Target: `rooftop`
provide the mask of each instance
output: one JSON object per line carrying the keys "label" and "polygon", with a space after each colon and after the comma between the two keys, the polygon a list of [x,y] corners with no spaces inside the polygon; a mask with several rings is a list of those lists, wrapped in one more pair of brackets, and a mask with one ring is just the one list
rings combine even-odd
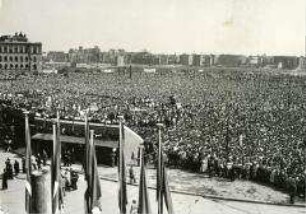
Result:
{"label": "rooftop", "polygon": [[27,38],[26,34],[24,34],[20,32],[21,33],[16,33],[13,35],[4,35],[0,36],[0,42],[28,42],[28,38]]}

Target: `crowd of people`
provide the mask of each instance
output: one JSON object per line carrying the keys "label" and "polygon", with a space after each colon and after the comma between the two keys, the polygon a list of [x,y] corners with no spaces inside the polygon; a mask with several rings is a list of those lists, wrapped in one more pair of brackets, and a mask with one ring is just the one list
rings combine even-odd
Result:
{"label": "crowd of people", "polygon": [[20,117],[22,110],[27,110],[37,117],[48,118],[56,118],[56,111],[60,108],[61,118],[75,121],[84,119],[84,115],[87,111],[91,121],[109,124],[118,124],[118,115],[124,115],[126,125],[144,138],[148,161],[154,163],[156,159],[157,143],[156,125],[159,121],[165,124],[163,140],[164,151],[167,156],[167,166],[191,170],[198,172],[207,172],[212,176],[225,177],[232,180],[237,178],[248,179],[272,185],[278,188],[291,191],[294,185],[300,196],[305,194],[305,173],[306,97],[305,93],[306,83],[305,77],[293,76],[246,70],[220,70],[212,71],[206,70],[200,73],[195,72],[157,73],[153,74],[139,73],[133,74],[131,78],[123,73],[102,74],[94,73],[71,73],[65,76],[51,75],[25,76],[13,81],[8,81],[0,85],[0,120],[1,124],[8,124],[0,130],[5,132],[8,138],[14,139],[14,128],[19,120],[15,119],[15,126],[8,123],[14,116],[7,117],[15,108]]}

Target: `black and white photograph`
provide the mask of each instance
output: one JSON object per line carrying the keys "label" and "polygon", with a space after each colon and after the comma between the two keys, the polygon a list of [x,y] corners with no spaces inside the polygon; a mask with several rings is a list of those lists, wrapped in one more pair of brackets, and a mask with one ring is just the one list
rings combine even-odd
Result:
{"label": "black and white photograph", "polygon": [[306,0],[298,0],[0,0],[0,214],[300,214],[306,212]]}

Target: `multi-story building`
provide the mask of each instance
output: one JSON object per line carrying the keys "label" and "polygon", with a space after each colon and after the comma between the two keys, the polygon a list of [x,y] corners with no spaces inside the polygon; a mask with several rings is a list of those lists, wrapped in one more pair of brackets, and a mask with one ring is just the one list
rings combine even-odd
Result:
{"label": "multi-story building", "polygon": [[298,67],[299,63],[299,58],[294,56],[274,56],[273,59],[274,64],[277,65],[278,68],[287,69],[294,69]]}
{"label": "multi-story building", "polygon": [[171,65],[175,65],[179,63],[179,59],[180,59],[179,55],[173,54],[172,55],[168,55],[168,64]]}
{"label": "multi-story building", "polygon": [[209,66],[214,66],[215,65],[217,60],[216,61],[217,57],[216,55],[211,55],[213,54],[209,55]]}
{"label": "multi-story building", "polygon": [[218,65],[228,67],[236,67],[241,65],[246,64],[247,58],[246,56],[238,55],[229,55],[227,54],[225,55],[221,54],[223,55],[218,55],[216,63]]}
{"label": "multi-story building", "polygon": [[42,69],[42,43],[38,42],[34,43],[28,41],[28,39],[25,34],[19,33],[15,33],[15,35],[5,35],[0,37],[0,71],[11,71],[23,73],[26,72],[40,72]]}
{"label": "multi-story building", "polygon": [[181,56],[180,54],[180,64],[183,65],[189,65],[187,66],[193,65],[193,55],[186,54],[182,54]]}
{"label": "multi-story building", "polygon": [[79,63],[92,64],[99,63],[103,61],[103,54],[98,46],[94,46],[93,48],[88,48],[84,49],[81,45],[78,49],[70,49],[68,53],[68,59],[70,63]]}
{"label": "multi-story building", "polygon": [[52,51],[48,52],[46,57],[46,61],[61,62],[68,62],[68,54],[64,53],[66,52],[60,51]]}
{"label": "multi-story building", "polygon": [[117,55],[119,56],[116,56],[116,66],[125,66],[125,57],[121,55]]}
{"label": "multi-story building", "polygon": [[298,69],[304,71],[306,71],[306,58],[302,56],[299,58],[299,64]]}
{"label": "multi-story building", "polygon": [[158,58],[157,62],[158,60],[157,64],[160,65],[168,65],[168,60],[169,62],[168,55],[164,54],[161,54],[156,57]]}
{"label": "multi-story building", "polygon": [[196,54],[194,55],[193,56],[193,65],[196,66],[203,66],[205,63],[205,57],[204,55],[200,55]]}

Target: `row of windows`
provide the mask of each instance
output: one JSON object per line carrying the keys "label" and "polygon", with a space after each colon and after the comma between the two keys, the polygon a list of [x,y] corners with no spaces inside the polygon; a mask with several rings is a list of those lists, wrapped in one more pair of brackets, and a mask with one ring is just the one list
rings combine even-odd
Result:
{"label": "row of windows", "polygon": [[[26,63],[29,59],[29,57],[27,56],[19,56],[21,57],[15,56],[0,56],[0,62],[4,61],[5,62],[9,62],[7,61],[14,62],[20,62],[18,61],[22,62],[25,61]],[[37,57],[35,56],[32,57],[33,62],[37,62]]]}
{"label": "row of windows", "polygon": [[[21,65],[15,64],[17,65],[9,64],[3,64],[5,65],[0,64],[0,69],[8,70],[15,69],[28,69],[29,67],[29,65],[27,64],[23,65],[22,63]],[[37,70],[37,65],[35,64],[32,66],[33,70]]]}
{"label": "row of windows", "polygon": [[7,45],[4,45],[0,46],[0,53],[28,53],[28,52],[36,54],[41,53],[41,48],[38,46],[29,46],[31,47],[25,46],[18,46],[14,45],[14,46]]}

